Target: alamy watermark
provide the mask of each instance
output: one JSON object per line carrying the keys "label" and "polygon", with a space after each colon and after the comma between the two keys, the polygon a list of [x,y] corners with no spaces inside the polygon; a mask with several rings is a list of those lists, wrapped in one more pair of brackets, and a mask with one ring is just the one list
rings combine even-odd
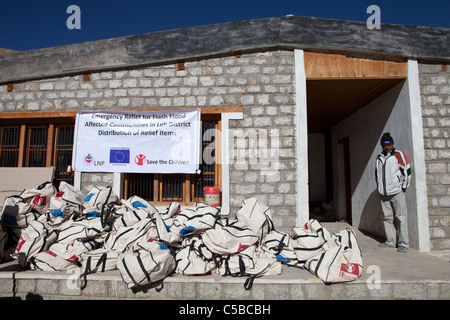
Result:
{"label": "alamy watermark", "polygon": [[[71,5],[66,8],[66,13],[71,15],[66,19],[66,25],[69,30],[77,29],[81,29],[81,8],[77,5]],[[366,11],[367,14],[371,14],[366,21],[367,28],[372,29],[370,30],[377,29],[381,29],[381,8],[377,5],[370,5]]]}
{"label": "alamy watermark", "polygon": [[66,285],[69,290],[77,290],[81,289],[81,268],[77,267],[78,266],[74,266],[69,268],[66,270],[66,273],[73,274],[68,277],[66,281]]}
{"label": "alamy watermark", "polygon": [[377,290],[381,289],[381,270],[379,266],[377,265],[370,265],[369,267],[368,265],[366,272],[370,275],[366,281],[367,288],[370,290]]}
{"label": "alamy watermark", "polygon": [[69,5],[71,6],[67,7],[66,13],[71,15],[67,18],[66,23],[67,28],[70,30],[77,29],[81,29],[81,10],[79,6],[75,5]]}
{"label": "alamy watermark", "polygon": [[228,156],[223,160],[217,155],[219,154],[215,148],[217,139],[221,139],[223,134],[220,130],[214,129],[206,130],[203,136],[203,141],[211,141],[207,147],[203,151],[202,158],[204,163],[209,164],[226,162],[224,164],[245,165],[250,166],[249,170],[259,171],[263,175],[273,175],[277,173],[280,168],[280,130],[275,128],[269,129],[237,128],[228,130],[228,146],[226,146],[222,146],[223,152],[225,147],[229,150]]}
{"label": "alamy watermark", "polygon": [[381,29],[381,10],[379,6],[375,5],[371,5],[367,8],[366,12],[367,14],[371,14],[368,18],[366,22],[367,28],[371,30],[376,29]]}

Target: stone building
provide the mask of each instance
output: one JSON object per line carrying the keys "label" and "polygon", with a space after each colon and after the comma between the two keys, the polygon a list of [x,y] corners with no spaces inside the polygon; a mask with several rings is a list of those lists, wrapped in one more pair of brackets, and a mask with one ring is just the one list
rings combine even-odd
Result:
{"label": "stone building", "polygon": [[[207,185],[221,185],[222,214],[234,214],[244,198],[255,197],[269,206],[277,229],[288,231],[313,216],[315,203],[330,204],[331,213],[319,212],[323,217],[349,221],[353,225],[374,235],[383,235],[381,213],[374,178],[374,159],[380,149],[379,140],[383,132],[392,132],[396,146],[408,155],[413,169],[412,185],[407,194],[411,246],[421,250],[450,250],[450,72],[447,67],[450,60],[450,29],[383,24],[380,30],[369,30],[365,23],[326,19],[287,16],[187,28],[0,55],[0,167],[56,166],[55,181],[69,181],[86,193],[93,186],[111,185],[123,199],[141,191],[149,200],[165,205],[174,199],[187,205],[203,197],[193,189]],[[201,176],[179,175],[68,172],[72,154],[74,118],[79,110],[150,110],[200,108],[204,128],[216,128],[220,135],[204,138],[204,145],[214,143],[216,163]],[[164,186],[176,186],[180,191],[165,191]]]}

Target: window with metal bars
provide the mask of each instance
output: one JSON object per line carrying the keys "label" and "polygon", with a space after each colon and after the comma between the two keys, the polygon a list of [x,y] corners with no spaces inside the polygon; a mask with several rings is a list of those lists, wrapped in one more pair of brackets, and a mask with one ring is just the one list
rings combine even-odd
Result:
{"label": "window with metal bars", "polygon": [[28,139],[26,155],[27,161],[27,167],[45,167],[47,162],[46,163],[47,150],[48,128],[47,126],[34,126],[28,128],[28,133],[27,137]]}
{"label": "window with metal bars", "polygon": [[22,124],[18,125],[0,125],[0,167],[43,167],[56,166],[55,175],[53,182],[57,187],[62,180],[73,185],[73,176],[71,172],[67,172],[72,160],[74,124],[47,124],[43,125],[37,124]]}
{"label": "window with metal bars", "polygon": [[20,141],[20,128],[17,126],[11,127],[1,127],[0,130],[0,167],[13,167],[17,166],[19,157]]}
{"label": "window with metal bars", "polygon": [[[216,160],[212,161],[208,159],[203,159],[200,169],[201,174],[193,176],[193,197],[195,201],[204,200],[204,186],[215,186],[218,182],[216,178]],[[217,123],[213,122],[204,122],[202,125],[202,148],[203,154],[209,155],[215,159],[215,155],[218,145],[215,140],[216,135],[214,130],[218,130]]]}
{"label": "window with metal bars", "polygon": [[149,201],[162,203],[175,201],[186,203],[190,203],[204,200],[204,186],[221,186],[221,181],[220,174],[221,168],[215,159],[217,152],[220,148],[219,139],[216,140],[217,130],[220,130],[220,120],[206,120],[202,119],[202,147],[203,155],[208,155],[208,157],[202,157],[203,161],[200,165],[198,174],[142,174],[132,173],[124,174],[124,198],[128,198],[134,195],[139,196]]}
{"label": "window with metal bars", "polygon": [[74,126],[62,125],[56,127],[56,140],[54,156],[54,160],[53,162],[56,168],[55,173],[55,179],[59,186],[59,182],[64,181],[70,184],[73,184],[73,176],[72,172],[68,169],[72,162],[72,157],[74,134]]}

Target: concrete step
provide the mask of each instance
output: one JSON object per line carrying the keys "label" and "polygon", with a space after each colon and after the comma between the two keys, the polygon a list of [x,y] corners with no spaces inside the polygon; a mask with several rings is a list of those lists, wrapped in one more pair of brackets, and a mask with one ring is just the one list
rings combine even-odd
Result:
{"label": "concrete step", "polygon": [[[62,272],[48,272],[23,270],[14,262],[0,265],[0,297],[7,298],[17,297],[22,299],[33,298],[56,299],[81,299],[91,300],[95,299],[110,300],[114,299],[189,300],[289,300],[344,299],[423,300],[427,299],[450,300],[450,263],[438,257],[411,249],[406,253],[399,253],[394,249],[378,248],[378,241],[354,228],[363,254],[364,271],[362,275],[357,281],[327,285],[306,270],[284,266],[282,275],[256,277],[251,290],[245,290],[244,285],[246,278],[236,277],[224,277],[218,274],[203,276],[185,276],[177,275],[165,278],[162,284],[138,290],[128,289],[118,270],[102,273],[91,274],[87,278],[87,284],[83,291],[78,287],[76,281],[78,268]],[[350,226],[342,223],[323,223],[333,233]]]}

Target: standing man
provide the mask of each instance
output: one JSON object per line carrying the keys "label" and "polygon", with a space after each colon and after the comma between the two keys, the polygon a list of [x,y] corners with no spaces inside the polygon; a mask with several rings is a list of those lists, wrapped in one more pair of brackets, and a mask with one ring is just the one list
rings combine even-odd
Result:
{"label": "standing man", "polygon": [[379,247],[395,247],[396,241],[396,230],[394,224],[394,213],[399,224],[398,229],[399,236],[398,241],[398,252],[408,252],[409,244],[407,217],[407,208],[405,198],[405,193],[410,184],[411,178],[411,170],[409,162],[405,154],[401,151],[394,148],[394,141],[389,132],[385,132],[382,136],[380,141],[383,151],[376,157],[375,177],[383,211],[384,217],[384,225],[386,237],[386,241],[379,244]]}

